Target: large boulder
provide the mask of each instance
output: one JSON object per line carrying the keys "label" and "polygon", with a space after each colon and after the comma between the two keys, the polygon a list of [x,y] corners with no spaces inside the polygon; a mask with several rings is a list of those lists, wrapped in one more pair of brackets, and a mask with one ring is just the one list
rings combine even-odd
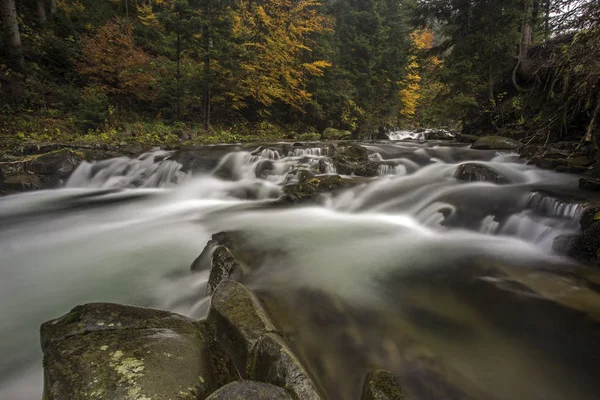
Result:
{"label": "large boulder", "polygon": [[474,163],[466,163],[459,166],[454,175],[456,179],[469,182],[482,181],[500,184],[507,184],[511,182],[508,179],[492,168],[482,164]]}
{"label": "large boulder", "polygon": [[237,282],[225,279],[221,282],[212,296],[210,310],[206,321],[213,327],[216,334],[216,341],[224,348],[225,352],[235,365],[238,371],[245,376],[245,372],[253,348],[263,334],[277,331],[256,297],[244,286]]}
{"label": "large boulder", "polygon": [[252,378],[256,380],[273,384],[285,388],[294,394],[298,399],[307,400],[317,400],[321,399],[311,379],[308,374],[302,366],[300,362],[286,344],[282,337],[274,333],[267,333],[259,339],[256,345],[252,362],[248,369]]}
{"label": "large boulder", "polygon": [[480,138],[474,143],[471,146],[472,149],[485,150],[515,150],[521,147],[522,145],[520,142],[506,137],[498,136],[486,136]]}
{"label": "large boulder", "polygon": [[219,370],[213,366],[211,353],[206,344],[211,340],[205,325],[177,314],[144,308],[104,303],[94,303],[76,307],[67,314],[57,319],[44,323],[41,328],[41,339],[44,356],[45,400],[123,399],[132,400],[155,399],[190,399],[203,398],[228,381],[217,376]]}
{"label": "large boulder", "polygon": [[294,399],[285,389],[265,383],[253,381],[243,380],[230,383],[216,391],[207,398],[207,400],[292,400]]}
{"label": "large boulder", "polygon": [[400,385],[392,373],[384,370],[376,370],[369,373],[366,378],[363,387],[363,391],[361,400],[407,400]]}

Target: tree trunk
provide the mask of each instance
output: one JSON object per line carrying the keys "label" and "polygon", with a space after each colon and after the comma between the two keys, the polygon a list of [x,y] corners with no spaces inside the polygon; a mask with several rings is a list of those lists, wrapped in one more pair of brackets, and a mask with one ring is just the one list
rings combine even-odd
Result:
{"label": "tree trunk", "polygon": [[528,51],[532,44],[533,38],[533,0],[525,0],[525,6],[524,15],[519,53],[519,58],[522,60],[527,58]]}
{"label": "tree trunk", "polygon": [[37,13],[38,21],[43,25],[47,24],[47,20],[45,6],[45,0],[38,0],[36,1],[37,5]]}
{"label": "tree trunk", "polygon": [[24,70],[24,63],[23,54],[16,7],[15,0],[1,0],[1,16],[3,28],[8,39],[8,45],[9,47],[8,52],[13,68],[20,70]]}
{"label": "tree trunk", "polygon": [[488,69],[489,77],[489,100],[493,105],[495,97],[494,92],[494,85],[493,66],[492,59],[490,59],[489,64],[489,71]]}
{"label": "tree trunk", "polygon": [[178,14],[178,21],[179,23],[177,29],[176,55],[177,63],[176,77],[177,87],[177,94],[176,113],[178,120],[180,116],[181,96],[181,53],[181,41],[180,37],[181,21],[181,11]]}
{"label": "tree trunk", "polygon": [[588,126],[587,133],[586,131],[585,141],[588,142],[592,142],[595,138],[594,139],[594,134],[598,125],[598,120],[600,116],[600,95],[597,100],[597,103],[591,120]]}
{"label": "tree trunk", "polygon": [[130,18],[129,17],[128,0],[122,0],[122,4],[123,4],[126,17],[126,18]]}
{"label": "tree trunk", "polygon": [[211,95],[210,74],[211,76],[210,63],[211,40],[210,29],[211,2],[208,0],[205,15],[206,20],[204,28],[204,67],[203,108],[203,120],[204,130],[208,132],[210,125],[210,120],[211,106],[210,108]]}
{"label": "tree trunk", "polygon": [[545,0],[545,9],[544,30],[544,34],[546,42],[549,39],[550,35],[550,24],[551,4],[551,0]]}
{"label": "tree trunk", "polygon": [[56,0],[48,0],[49,12],[50,16],[53,16],[56,12],[57,8],[57,4]]}

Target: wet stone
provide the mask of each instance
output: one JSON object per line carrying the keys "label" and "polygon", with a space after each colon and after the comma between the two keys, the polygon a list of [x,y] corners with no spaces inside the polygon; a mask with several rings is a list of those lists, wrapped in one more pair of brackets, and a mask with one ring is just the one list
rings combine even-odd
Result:
{"label": "wet stone", "polygon": [[216,333],[215,339],[224,349],[227,355],[233,362],[240,373],[244,373],[253,348],[261,336],[268,332],[275,332],[276,330],[256,297],[243,284],[227,279],[221,282],[216,289],[211,300],[211,306],[207,320]]}
{"label": "wet stone", "polygon": [[293,393],[297,398],[305,400],[317,400],[321,399],[311,379],[299,361],[288,347],[283,338],[274,333],[267,333],[260,338],[255,347],[253,360],[248,369],[252,378],[264,382],[270,383],[287,389]]}
{"label": "wet stone", "polygon": [[508,179],[500,174],[499,172],[485,165],[473,163],[468,163],[466,164],[462,164],[457,170],[455,174],[456,179],[469,182],[482,181],[500,184],[506,184],[510,183]]}
{"label": "wet stone", "polygon": [[294,399],[285,389],[265,383],[246,380],[241,381],[236,381],[224,386],[209,396],[206,400],[292,400]]}
{"label": "wet stone", "polygon": [[486,136],[478,139],[476,142],[472,144],[471,148],[481,150],[516,150],[523,145],[519,142],[512,139],[500,136]]}
{"label": "wet stone", "polygon": [[363,388],[361,400],[407,400],[400,385],[392,373],[384,370],[375,370],[367,375]]}

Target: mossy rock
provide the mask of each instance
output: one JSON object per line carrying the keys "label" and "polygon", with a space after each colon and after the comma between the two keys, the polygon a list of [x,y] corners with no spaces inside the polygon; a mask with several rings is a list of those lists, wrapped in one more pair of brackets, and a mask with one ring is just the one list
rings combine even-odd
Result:
{"label": "mossy rock", "polygon": [[580,220],[580,226],[582,230],[586,230],[593,224],[600,221],[600,205],[591,205],[586,208],[582,214]]}
{"label": "mossy rock", "polygon": [[346,157],[351,160],[356,161],[364,160],[364,161],[368,160],[368,150],[364,147],[354,143],[339,148],[338,153]]}
{"label": "mossy rock", "polygon": [[454,176],[458,180],[469,182],[483,181],[498,184],[506,184],[510,183],[509,179],[500,174],[500,173],[492,168],[482,164],[472,163],[467,163],[459,166]]}
{"label": "mossy rock", "polygon": [[352,184],[343,179],[338,175],[315,176],[307,173],[300,177],[299,183],[287,185],[283,188],[286,200],[293,202],[298,202],[310,200],[315,200],[316,196],[321,193],[332,192],[352,186]]}
{"label": "mossy rock", "polygon": [[252,379],[276,385],[285,388],[294,394],[296,398],[306,400],[319,400],[322,398],[318,393],[315,385],[300,362],[289,348],[281,336],[274,333],[267,333],[259,339],[254,350],[252,361],[248,368],[249,374]]}
{"label": "mossy rock", "polygon": [[317,133],[305,133],[298,136],[298,139],[304,141],[318,141],[321,139],[321,135]]}
{"label": "mossy rock", "polygon": [[385,164],[378,161],[374,161],[366,159],[356,160],[343,155],[336,155],[333,159],[333,163],[338,173],[345,175],[353,175],[365,177],[373,177],[378,176],[378,170],[380,165]]}
{"label": "mossy rock", "polygon": [[485,150],[516,150],[523,146],[520,142],[506,137],[498,136],[487,136],[479,138],[475,143],[474,142],[471,146],[472,149]]}
{"label": "mossy rock", "polygon": [[207,398],[207,400],[292,400],[294,399],[285,389],[265,383],[245,380],[230,383],[216,391]]}
{"label": "mossy rock", "polygon": [[400,385],[392,373],[384,370],[376,370],[369,373],[366,378],[363,386],[363,390],[361,400],[407,400]]}
{"label": "mossy rock", "polygon": [[323,131],[322,138],[326,140],[341,140],[352,136],[350,131],[336,129],[334,128],[328,128]]}
{"label": "mossy rock", "polygon": [[67,314],[57,319],[44,323],[41,328],[41,337],[44,356],[44,369],[45,379],[44,400],[114,399],[143,400],[159,398],[184,399],[204,398],[219,386],[208,345],[210,338],[207,326],[182,316],[168,312],[144,308],[105,303],[94,303],[76,307]]}
{"label": "mossy rock", "polygon": [[276,330],[257,298],[244,285],[231,280],[225,279],[218,285],[211,299],[211,305],[207,321],[216,333],[216,339],[226,354],[234,363],[239,372],[245,375],[246,368],[253,348],[261,336],[268,332],[275,332]]}

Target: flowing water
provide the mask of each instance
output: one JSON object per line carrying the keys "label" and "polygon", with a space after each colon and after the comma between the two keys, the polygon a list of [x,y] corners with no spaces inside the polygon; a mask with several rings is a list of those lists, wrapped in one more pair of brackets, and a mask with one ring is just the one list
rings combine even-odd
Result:
{"label": "flowing water", "polygon": [[[42,386],[39,324],[83,303],[103,300],[163,308],[201,319],[209,303],[205,293],[208,271],[191,274],[190,265],[214,232],[243,231],[247,242],[274,255],[257,264],[245,283],[260,295],[277,323],[289,334],[294,348],[331,399],[358,399],[363,373],[376,366],[396,372],[411,399],[598,399],[600,386],[596,371],[600,356],[600,310],[599,279],[590,271],[578,267],[551,249],[555,237],[577,231],[581,207],[576,177],[528,167],[517,155],[427,143],[386,142],[365,144],[371,160],[381,162],[376,178],[346,177],[356,185],[348,190],[320,196],[317,204],[292,206],[279,200],[284,185],[295,182],[302,168],[329,175],[337,172],[326,145],[215,146],[176,152],[152,152],[135,159],[122,158],[80,165],[63,188],[0,198],[0,399],[40,399]],[[455,180],[456,169],[468,160],[492,167],[511,181],[506,185]]]}

